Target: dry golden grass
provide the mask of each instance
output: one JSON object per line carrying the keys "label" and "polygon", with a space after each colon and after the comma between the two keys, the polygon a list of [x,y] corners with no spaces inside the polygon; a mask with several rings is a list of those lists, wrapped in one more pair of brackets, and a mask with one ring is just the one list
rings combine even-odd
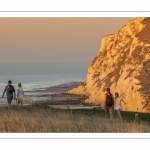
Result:
{"label": "dry golden grass", "polygon": [[139,125],[134,122],[124,121],[120,122],[116,117],[112,120],[108,119],[104,119],[104,117],[103,116],[93,115],[86,115],[82,113],[80,114],[71,114],[70,111],[60,110],[56,110],[49,108],[30,106],[24,106],[23,108],[15,106],[12,106],[8,107],[1,107],[0,110],[0,132],[3,133],[139,133],[144,132],[142,133],[150,132],[150,126],[142,121]]}

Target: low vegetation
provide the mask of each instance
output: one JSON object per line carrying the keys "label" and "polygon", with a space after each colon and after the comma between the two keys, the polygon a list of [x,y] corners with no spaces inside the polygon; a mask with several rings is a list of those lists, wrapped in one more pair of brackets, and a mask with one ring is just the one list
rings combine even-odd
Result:
{"label": "low vegetation", "polygon": [[150,114],[148,113],[139,113],[140,118],[140,122],[138,123],[137,124],[134,120],[135,114],[134,112],[122,112],[123,121],[121,122],[118,118],[115,112],[114,111],[114,116],[113,120],[107,119],[104,118],[104,111],[100,109],[86,110],[73,110],[71,114],[71,110],[64,110],[51,108],[48,106],[38,106],[34,105],[32,106],[26,106],[22,107],[14,106],[9,106],[11,107],[6,106],[0,107],[0,132],[3,133],[149,133],[150,131]]}

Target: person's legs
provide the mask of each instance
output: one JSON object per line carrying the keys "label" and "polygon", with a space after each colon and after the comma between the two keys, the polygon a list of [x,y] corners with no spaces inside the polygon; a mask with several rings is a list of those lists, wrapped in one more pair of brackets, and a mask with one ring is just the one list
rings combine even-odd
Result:
{"label": "person's legs", "polygon": [[106,106],[105,111],[105,118],[109,117],[108,116],[108,108]]}
{"label": "person's legs", "polygon": [[12,101],[13,97],[7,97],[7,101],[9,106],[10,106]]}
{"label": "person's legs", "polygon": [[16,98],[16,106],[18,104],[18,100]]}
{"label": "person's legs", "polygon": [[122,121],[122,117],[120,111],[121,110],[117,110],[117,114],[120,120]]}
{"label": "person's legs", "polygon": [[18,106],[20,104],[20,100],[18,100]]}
{"label": "person's legs", "polygon": [[113,108],[111,106],[109,109],[110,119],[113,119],[112,112],[113,114]]}
{"label": "person's legs", "polygon": [[21,102],[21,106],[23,106],[23,99]]}

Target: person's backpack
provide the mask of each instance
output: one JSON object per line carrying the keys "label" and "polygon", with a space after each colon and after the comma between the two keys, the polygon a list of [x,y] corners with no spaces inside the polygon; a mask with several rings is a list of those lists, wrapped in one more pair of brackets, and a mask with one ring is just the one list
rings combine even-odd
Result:
{"label": "person's backpack", "polygon": [[11,93],[15,92],[14,91],[14,89],[12,85],[8,85],[7,87],[7,91]]}
{"label": "person's backpack", "polygon": [[112,106],[114,103],[113,99],[112,94],[108,95],[107,93],[106,95],[106,106]]}

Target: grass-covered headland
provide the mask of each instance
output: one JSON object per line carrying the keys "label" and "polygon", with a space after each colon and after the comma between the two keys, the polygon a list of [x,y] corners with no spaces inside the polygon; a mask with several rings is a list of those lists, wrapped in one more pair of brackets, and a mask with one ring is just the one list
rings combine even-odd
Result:
{"label": "grass-covered headland", "polygon": [[100,109],[85,110],[73,110],[71,114],[71,110],[55,109],[48,106],[33,105],[31,106],[25,106],[21,107],[15,106],[9,106],[11,107],[6,106],[0,107],[0,132],[3,133],[149,133],[150,131],[150,114],[148,113],[137,113],[139,114],[140,122],[138,123],[135,122],[135,116],[136,112],[122,112],[123,121],[121,122],[118,118],[116,113],[114,111],[114,116],[113,120],[107,119],[104,118],[104,111]]}

